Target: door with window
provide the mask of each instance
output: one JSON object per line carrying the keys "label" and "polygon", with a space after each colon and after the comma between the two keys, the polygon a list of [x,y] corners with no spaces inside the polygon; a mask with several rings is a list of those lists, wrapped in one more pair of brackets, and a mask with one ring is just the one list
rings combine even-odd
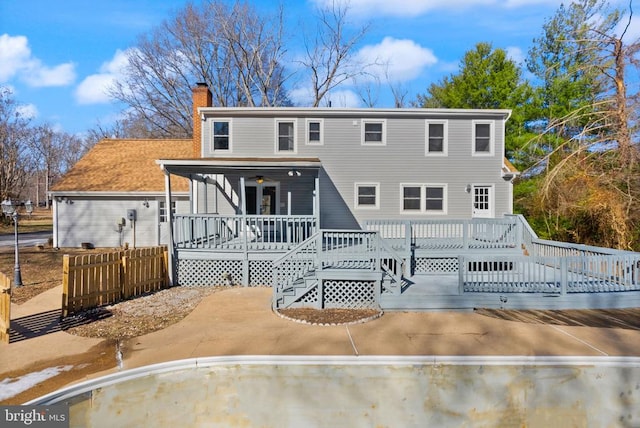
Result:
{"label": "door with window", "polygon": [[494,216],[493,186],[483,185],[472,185],[473,207],[472,216],[475,218],[493,218]]}
{"label": "door with window", "polygon": [[279,187],[277,183],[261,184],[247,184],[245,188],[246,200],[246,206],[247,214],[252,215],[276,215],[279,211]]}

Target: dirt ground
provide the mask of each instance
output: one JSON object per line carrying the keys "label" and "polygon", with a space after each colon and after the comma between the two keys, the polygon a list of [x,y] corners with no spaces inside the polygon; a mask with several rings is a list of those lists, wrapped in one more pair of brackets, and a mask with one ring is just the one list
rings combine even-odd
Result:
{"label": "dirt ground", "polygon": [[[202,298],[221,289],[217,287],[175,287],[144,296],[87,311],[64,320],[63,325],[68,333],[86,337],[106,338],[116,341],[146,334],[164,328],[181,320],[192,311]],[[11,301],[16,304],[21,304],[41,293],[60,284],[62,280],[62,259],[64,254],[79,255],[105,251],[97,249],[91,250],[71,248],[59,249],[49,248],[28,247],[20,249],[20,258],[23,286],[12,288]],[[287,309],[280,312],[284,318],[315,324],[324,324],[331,325],[349,323],[370,319],[380,314],[380,310],[327,309],[323,310],[307,309]],[[14,254],[12,249],[3,249],[0,253],[0,271],[8,275],[12,275],[14,266]]]}

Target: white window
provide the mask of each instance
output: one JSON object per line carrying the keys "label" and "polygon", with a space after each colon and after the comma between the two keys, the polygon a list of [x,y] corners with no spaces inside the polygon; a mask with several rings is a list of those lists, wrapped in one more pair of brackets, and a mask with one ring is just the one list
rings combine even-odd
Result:
{"label": "white window", "polygon": [[212,152],[231,151],[231,124],[230,120],[222,119],[217,119],[213,121],[212,130],[213,135],[212,142]]}
{"label": "white window", "polygon": [[401,184],[401,212],[406,213],[444,214],[447,212],[447,186],[443,184]]}
{"label": "white window", "polygon": [[473,146],[472,151],[473,155],[494,155],[494,121],[473,121],[472,138],[472,142]]}
{"label": "white window", "polygon": [[306,144],[311,145],[323,145],[323,119],[308,119],[306,123],[307,125],[307,130],[306,137],[307,135]]}
{"label": "white window", "polygon": [[295,139],[296,131],[295,120],[283,119],[276,119],[276,152],[296,152],[296,137]]}
{"label": "white window", "polygon": [[448,121],[426,121],[426,141],[425,154],[429,156],[446,156],[448,148]]}
{"label": "white window", "polygon": [[379,183],[355,183],[355,207],[359,209],[379,209]]}
{"label": "white window", "polygon": [[361,141],[363,145],[386,145],[386,124],[385,120],[362,120],[362,134]]}
{"label": "white window", "polygon": [[[160,201],[159,202],[159,220],[162,224],[163,223],[168,221],[168,214],[166,208],[166,201],[162,200]],[[173,215],[175,215],[176,209],[176,202],[172,200],[171,205],[171,210]]]}

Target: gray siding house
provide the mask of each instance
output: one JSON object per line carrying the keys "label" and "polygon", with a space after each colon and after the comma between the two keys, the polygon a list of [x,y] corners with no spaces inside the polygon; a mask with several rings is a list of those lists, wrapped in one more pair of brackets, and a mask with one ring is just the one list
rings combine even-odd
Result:
{"label": "gray siding house", "polygon": [[[512,180],[517,173],[504,157],[504,128],[511,111],[504,110],[376,109],[302,108],[217,108],[209,106],[207,87],[194,89],[195,134],[193,159],[176,161],[164,160],[159,162],[168,172],[189,177],[196,188],[195,213],[267,215],[294,214],[317,215],[320,228],[355,228],[372,219],[445,218],[465,219],[501,217],[512,212]],[[246,206],[242,207],[240,195],[244,192]]]}
{"label": "gray siding house", "polygon": [[509,118],[510,110],[282,108],[212,108],[210,91],[204,85],[193,88],[193,140],[102,141],[54,188],[54,238],[56,246],[77,246],[86,241],[102,246],[168,244],[171,283],[184,286],[240,285],[273,287],[273,307],[424,309],[629,307],[640,305],[640,254],[538,239],[523,217],[512,213],[512,180],[519,174],[504,157],[505,123]]}
{"label": "gray siding house", "polygon": [[[177,177],[189,179],[191,192],[191,213],[172,217],[173,282],[182,285],[208,285],[225,283],[255,285],[274,284],[274,266],[280,266],[282,258],[307,246],[320,231],[335,231],[337,240],[345,239],[340,248],[355,248],[352,244],[362,238],[344,238],[349,231],[364,231],[368,238],[383,226],[376,222],[392,222],[383,227],[399,229],[385,238],[401,241],[401,252],[389,264],[394,270],[396,287],[402,280],[399,267],[415,272],[421,269],[410,242],[413,234],[408,222],[494,220],[512,214],[512,180],[518,174],[504,157],[504,129],[510,110],[377,109],[305,108],[220,108],[211,106],[211,92],[201,84],[193,90],[194,135],[192,157],[188,159],[158,159],[158,163],[166,175],[166,198],[172,198],[173,180]],[[324,234],[319,245],[326,248],[326,238]],[[303,278],[288,278],[294,282]]]}
{"label": "gray siding house", "polygon": [[[191,140],[138,140],[106,139],[97,143],[51,190],[53,218],[53,246],[58,247],[79,247],[84,244],[89,246],[118,248],[127,245],[131,247],[152,246],[169,243],[169,224],[164,187],[164,176],[155,163],[157,157],[167,156],[181,158],[191,156]],[[189,213],[189,189],[188,180],[176,180],[176,186],[171,199],[171,204],[175,212]]]}

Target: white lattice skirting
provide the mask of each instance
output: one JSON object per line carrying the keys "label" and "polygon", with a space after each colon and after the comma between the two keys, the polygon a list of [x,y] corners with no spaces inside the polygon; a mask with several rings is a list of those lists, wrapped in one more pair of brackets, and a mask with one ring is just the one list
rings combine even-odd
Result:
{"label": "white lattice skirting", "polygon": [[331,308],[354,309],[361,309],[378,308],[379,306],[376,301],[375,290],[375,281],[341,280],[323,280],[324,292],[324,308]]}
{"label": "white lattice skirting", "polygon": [[435,258],[427,258],[419,257],[414,260],[414,273],[434,273],[439,274],[450,273],[454,273],[458,271],[458,261],[457,257]]}

